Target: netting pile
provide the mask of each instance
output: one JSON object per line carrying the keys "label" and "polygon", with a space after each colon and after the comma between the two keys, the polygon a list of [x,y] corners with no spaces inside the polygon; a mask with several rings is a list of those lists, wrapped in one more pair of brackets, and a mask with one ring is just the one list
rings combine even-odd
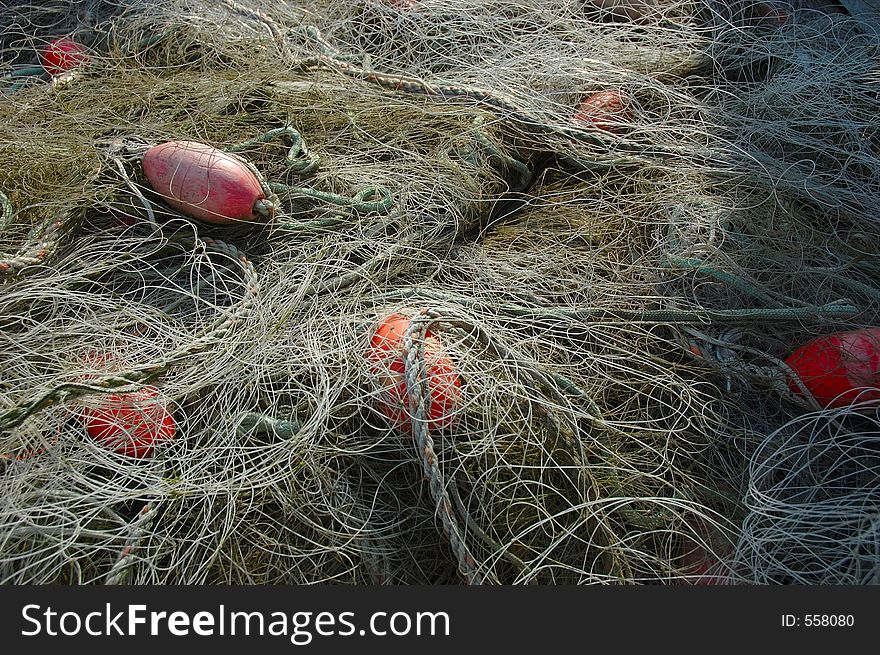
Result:
{"label": "netting pile", "polygon": [[[880,457],[876,407],[825,410],[787,385],[786,354],[816,335],[874,325],[880,320],[880,138],[878,134],[880,38],[848,17],[790,9],[768,14],[766,3],[655,2],[638,16],[582,1],[113,1],[0,3],[3,72],[0,111],[0,191],[3,195],[0,277],[0,579],[5,583],[271,584],[876,583],[880,569]],[[216,226],[174,209],[151,187],[141,164],[144,149],[168,141],[197,141],[240,156],[260,173],[274,210],[259,221]],[[147,456],[94,439],[88,418],[127,398],[168,433]],[[371,341],[383,319],[395,312],[409,318],[394,376],[371,360]],[[89,48],[87,62],[54,78],[43,71],[36,52],[59,35]],[[610,128],[575,116],[581,97],[612,88],[626,107]],[[444,361],[459,384],[437,414],[433,373]]]}

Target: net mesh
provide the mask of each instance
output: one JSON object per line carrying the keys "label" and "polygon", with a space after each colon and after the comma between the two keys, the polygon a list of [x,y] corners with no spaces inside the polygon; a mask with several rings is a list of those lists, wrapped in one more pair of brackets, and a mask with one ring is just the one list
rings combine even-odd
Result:
{"label": "net mesh", "polygon": [[[789,388],[785,358],[795,346],[821,334],[876,325],[878,308],[877,36],[847,17],[753,2],[287,2],[258,0],[1,3],[0,190],[4,196],[0,300],[0,580],[8,584],[426,584],[876,583],[878,569],[876,408],[869,402],[830,412]],[[272,218],[216,226],[174,208],[146,176],[143,152],[169,140],[208,143],[258,174]],[[37,52],[60,36],[86,46],[88,60],[65,74],[48,75]],[[376,331],[395,312],[407,318],[393,357],[376,356]],[[581,99],[609,89],[616,99],[588,107]],[[146,430],[154,438],[149,454],[134,453]]]}

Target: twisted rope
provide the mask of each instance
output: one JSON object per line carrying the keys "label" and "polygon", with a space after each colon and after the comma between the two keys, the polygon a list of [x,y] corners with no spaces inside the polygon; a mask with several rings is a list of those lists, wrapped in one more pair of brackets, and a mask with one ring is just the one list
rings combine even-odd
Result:
{"label": "twisted rope", "polygon": [[659,263],[662,268],[691,270],[710,276],[723,283],[728,285],[757,300],[773,307],[781,307],[780,302],[767,293],[750,282],[736,275],[705,265],[700,259],[684,259],[671,256],[667,256]]}
{"label": "twisted rope", "polygon": [[320,158],[310,153],[302,136],[296,129],[289,125],[280,128],[276,128],[254,138],[231,146],[226,149],[231,152],[241,152],[261,143],[265,143],[282,136],[290,137],[291,145],[285,158],[286,165],[297,175],[306,175],[316,171],[320,164]]}
{"label": "twisted rope", "polygon": [[500,150],[488,137],[481,128],[485,122],[483,116],[477,116],[474,120],[474,133],[477,141],[487,152],[490,158],[497,160],[504,168],[513,173],[516,177],[516,182],[511,188],[512,191],[523,191],[529,184],[533,176],[531,169],[524,163]]}
{"label": "twisted rope", "polygon": [[272,18],[265,13],[258,10],[247,7],[233,0],[220,0],[221,3],[231,10],[240,14],[251,18],[264,24],[281,51],[282,55],[287,59],[291,59],[291,54],[287,46],[284,36],[278,26]]}
{"label": "twisted rope", "polygon": [[377,213],[387,213],[394,205],[393,197],[390,191],[384,187],[369,187],[358,192],[352,198],[336,194],[303,187],[297,187],[275,182],[269,182],[268,186],[273,193],[292,196],[303,196],[350,209],[358,214]]}
{"label": "twisted rope", "polygon": [[452,502],[447,492],[429,428],[428,409],[431,401],[428,376],[424,356],[424,344],[428,326],[437,319],[437,315],[424,309],[420,314],[412,318],[403,337],[404,373],[413,433],[417,448],[422,458],[424,472],[429,482],[429,488],[438,510],[445,534],[459,563],[459,570],[466,578],[469,584],[480,584],[481,580],[478,574],[478,565],[466,545],[453,510]]}
{"label": "twisted rope", "polygon": [[470,308],[483,308],[489,311],[526,320],[543,321],[559,324],[574,320],[592,323],[615,324],[634,324],[639,323],[656,324],[679,323],[703,324],[789,322],[815,321],[830,318],[846,318],[859,314],[859,309],[851,304],[831,303],[822,306],[789,308],[731,309],[699,309],[681,310],[677,309],[635,310],[604,308],[578,308],[572,309],[523,306],[511,303],[488,303],[466,296],[423,288],[411,287],[389,292],[375,298],[377,304],[390,301],[411,299],[415,298],[453,303]]}
{"label": "twisted rope", "polygon": [[[769,354],[737,342],[741,334],[741,330],[728,330],[716,338],[691,328],[685,330],[693,338],[687,339],[681,334],[678,338],[690,352],[727,374],[734,373],[748,377],[760,379],[766,383],[776,392],[788,400],[811,411],[819,411],[823,409],[796,372],[788,366],[786,362]],[[767,366],[744,360],[742,354],[748,354],[768,362]],[[799,388],[800,394],[795,393],[788,385],[788,380],[792,380]]]}

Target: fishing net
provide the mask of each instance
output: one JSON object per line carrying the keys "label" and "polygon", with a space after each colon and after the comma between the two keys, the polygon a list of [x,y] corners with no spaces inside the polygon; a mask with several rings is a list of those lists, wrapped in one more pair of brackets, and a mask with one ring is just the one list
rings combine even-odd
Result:
{"label": "fishing net", "polygon": [[[313,584],[616,584],[877,582],[875,415],[869,404],[830,413],[788,384],[786,354],[815,335],[878,324],[876,70],[880,40],[850,18],[757,3],[657,2],[639,12],[584,2],[100,1],[1,4],[3,75],[0,102],[0,190],[3,194],[0,306],[0,580],[8,584]],[[147,179],[145,151],[169,140],[205,143],[241,158],[267,195],[257,221],[217,225],[176,210]],[[47,74],[37,52],[60,35],[87,46],[88,60],[67,73]],[[585,95],[614,89],[616,113],[597,117],[579,104]],[[400,314],[399,351],[390,359],[377,350],[376,335]],[[150,427],[155,442],[144,452],[138,426]],[[98,427],[122,424],[114,442]]]}

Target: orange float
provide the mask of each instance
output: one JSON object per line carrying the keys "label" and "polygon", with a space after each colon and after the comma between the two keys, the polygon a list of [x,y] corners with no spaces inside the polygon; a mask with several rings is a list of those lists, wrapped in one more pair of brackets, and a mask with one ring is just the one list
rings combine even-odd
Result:
{"label": "orange float", "polygon": [[[411,431],[409,399],[406,389],[403,338],[411,320],[403,314],[396,313],[384,318],[372,336],[368,356],[372,372],[376,375],[383,394],[378,405],[380,410],[392,425],[401,430]],[[427,416],[429,429],[434,432],[454,423],[456,411],[461,403],[461,380],[452,359],[444,351],[437,337],[429,330],[425,336],[424,355],[427,373],[430,402]]]}
{"label": "orange float", "polygon": [[610,89],[597,92],[584,97],[579,103],[573,118],[574,122],[583,126],[591,127],[611,133],[621,133],[627,123],[632,119],[627,107],[627,99],[621,91],[614,89]]}
{"label": "orange float", "polygon": [[[817,338],[798,348],[786,359],[786,363],[797,375],[819,404],[828,408],[837,408],[849,406],[856,402],[871,401],[880,406],[880,328],[873,328],[837,333]],[[789,386],[794,393],[801,394],[800,388],[793,379],[789,379]]]}
{"label": "orange float", "polygon": [[242,159],[208,145],[190,141],[170,141],[150,148],[143,154],[142,167],[153,189],[163,197],[169,205],[194,218],[221,225],[258,220],[257,203],[265,200],[266,196],[258,178]]}

